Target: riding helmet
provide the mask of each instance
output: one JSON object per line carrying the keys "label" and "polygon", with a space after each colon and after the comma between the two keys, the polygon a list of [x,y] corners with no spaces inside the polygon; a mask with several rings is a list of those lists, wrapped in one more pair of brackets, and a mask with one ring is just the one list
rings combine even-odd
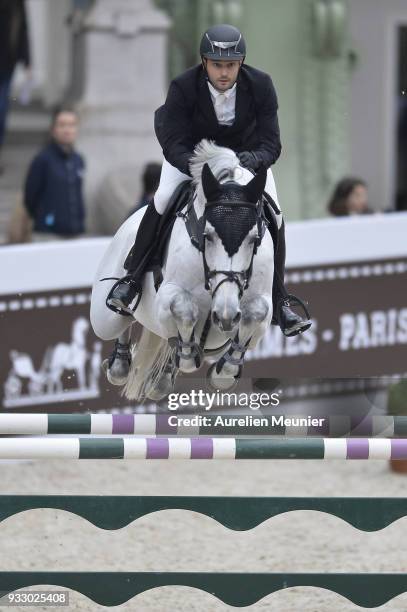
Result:
{"label": "riding helmet", "polygon": [[200,45],[200,56],[212,60],[235,60],[244,59],[246,54],[246,46],[245,41],[240,31],[234,26],[226,24],[219,24],[211,27],[203,34]]}

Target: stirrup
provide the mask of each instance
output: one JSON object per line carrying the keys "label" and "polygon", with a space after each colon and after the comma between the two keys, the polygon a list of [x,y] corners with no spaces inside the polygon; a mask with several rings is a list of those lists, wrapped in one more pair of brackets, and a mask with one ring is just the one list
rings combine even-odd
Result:
{"label": "stirrup", "polygon": [[282,328],[281,313],[280,313],[282,305],[283,306],[289,307],[293,304],[297,304],[302,308],[306,318],[302,324],[299,323],[297,328],[290,332],[286,333],[282,330],[283,334],[287,337],[293,337],[308,330],[311,327],[312,323],[310,320],[310,314],[308,309],[304,302],[299,298],[292,294],[287,294],[283,297],[280,297],[277,303],[277,322],[281,330]]}
{"label": "stirrup", "polygon": [[[111,295],[119,284],[123,282],[128,282],[129,285],[133,279],[130,275],[128,275],[118,280],[112,287],[108,295],[107,295],[105,303],[107,307],[114,312],[123,316],[133,316],[140,302],[142,295],[142,290],[141,285],[138,292],[137,299],[135,305],[131,308],[123,307],[118,300],[114,298],[112,301]],[[104,278],[103,280],[109,280],[111,279]]]}

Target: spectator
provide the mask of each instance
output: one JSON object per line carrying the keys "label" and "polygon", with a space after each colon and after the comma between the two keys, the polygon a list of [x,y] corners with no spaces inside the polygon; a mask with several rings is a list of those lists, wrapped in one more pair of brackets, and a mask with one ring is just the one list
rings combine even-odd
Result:
{"label": "spectator", "polygon": [[353,177],[346,177],[337,183],[328,205],[329,212],[334,216],[343,216],[369,214],[373,212],[368,205],[368,195],[367,184],[362,179]]}
{"label": "spectator", "polygon": [[[24,0],[0,0],[0,155],[2,149],[4,140],[7,114],[9,103],[9,95],[11,82],[14,70],[17,63],[22,62],[28,71],[30,70],[30,58],[26,14]],[[4,170],[0,161],[0,173]]]}
{"label": "spectator", "polygon": [[25,184],[24,203],[29,214],[33,221],[33,241],[73,238],[81,235],[85,230],[84,226],[85,212],[82,191],[82,181],[84,169],[84,161],[80,154],[75,151],[74,147],[76,139],[78,126],[78,118],[76,112],[67,108],[61,108],[54,113],[51,128],[51,141],[34,158],[29,168]]}
{"label": "spectator", "polygon": [[135,212],[140,208],[147,205],[153,197],[159,185],[162,165],[158,163],[154,162],[150,162],[145,165],[142,177],[143,191],[141,198],[135,207],[129,212],[128,216],[132,215]]}

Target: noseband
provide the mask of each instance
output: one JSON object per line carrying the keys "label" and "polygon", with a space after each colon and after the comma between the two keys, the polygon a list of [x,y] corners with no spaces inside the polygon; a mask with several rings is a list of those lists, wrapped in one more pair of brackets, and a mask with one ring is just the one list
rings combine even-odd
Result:
{"label": "noseband", "polygon": [[[263,210],[263,202],[261,198],[260,201],[256,203],[240,200],[227,201],[219,200],[207,202],[205,206],[205,212],[198,220],[192,200],[186,213],[179,213],[185,220],[187,230],[193,245],[196,248],[202,253],[205,281],[205,289],[210,292],[213,298],[221,285],[227,282],[236,283],[239,293],[239,300],[242,296],[244,291],[248,288],[252,274],[253,264],[253,260],[262,241],[265,230],[265,220]],[[243,236],[245,237],[250,229],[255,223],[257,226],[257,235],[253,244],[253,248],[249,265],[246,270],[241,271],[227,270],[211,270],[208,265],[206,257],[206,245],[208,238],[208,234],[205,230],[208,210],[216,214],[217,210],[226,207],[231,208],[231,214],[230,223],[233,223],[233,208],[245,209],[254,220]],[[218,273],[224,276],[212,290],[212,280]]]}

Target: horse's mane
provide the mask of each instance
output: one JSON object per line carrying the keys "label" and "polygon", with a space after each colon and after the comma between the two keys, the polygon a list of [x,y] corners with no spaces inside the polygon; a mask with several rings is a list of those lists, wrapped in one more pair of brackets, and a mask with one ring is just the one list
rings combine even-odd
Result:
{"label": "horse's mane", "polygon": [[216,145],[213,141],[203,139],[195,147],[193,156],[190,161],[190,168],[195,186],[200,186],[202,170],[205,163],[208,163],[209,167],[216,178],[221,181],[227,178],[232,179],[234,175],[234,171],[239,165],[239,160],[234,152],[230,149]]}

